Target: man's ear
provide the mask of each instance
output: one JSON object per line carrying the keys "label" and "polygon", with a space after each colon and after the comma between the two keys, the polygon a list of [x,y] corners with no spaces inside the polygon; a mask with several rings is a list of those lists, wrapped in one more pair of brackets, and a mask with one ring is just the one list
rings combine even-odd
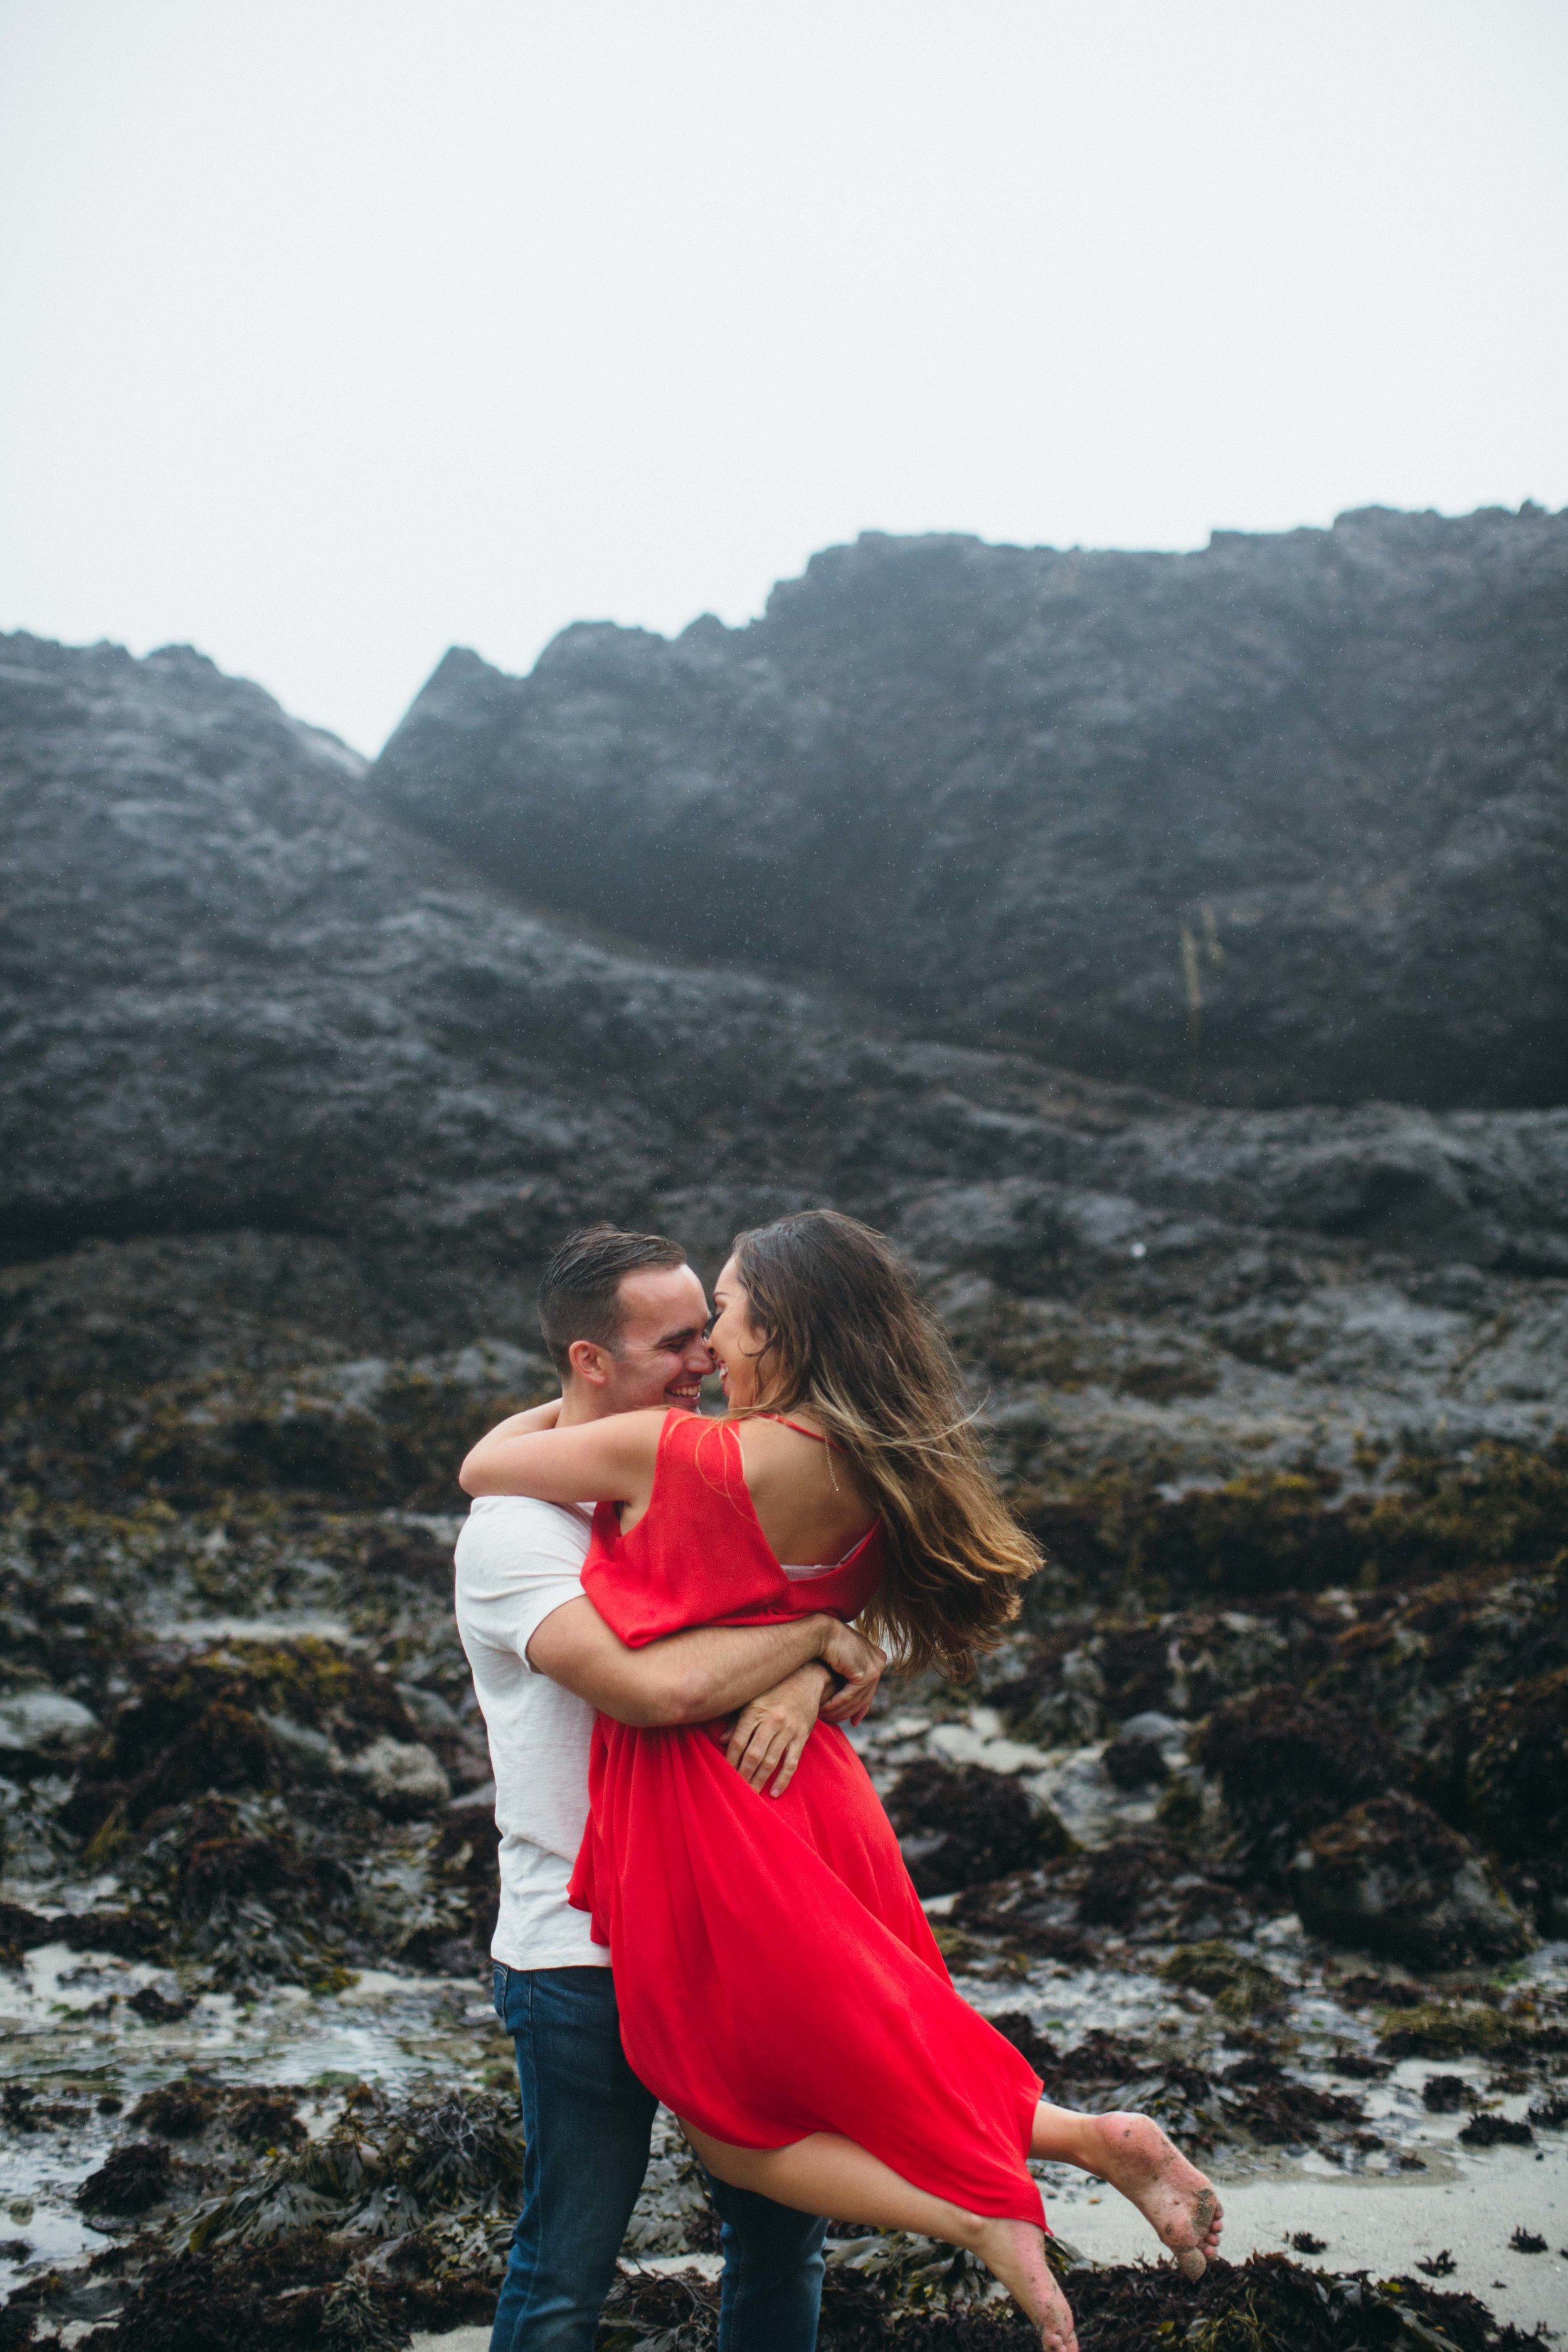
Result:
{"label": "man's ear", "polygon": [[611,1376],[611,1360],[608,1351],[597,1343],[584,1340],[572,1342],[568,1349],[568,1358],[572,1375],[597,1387],[606,1386]]}

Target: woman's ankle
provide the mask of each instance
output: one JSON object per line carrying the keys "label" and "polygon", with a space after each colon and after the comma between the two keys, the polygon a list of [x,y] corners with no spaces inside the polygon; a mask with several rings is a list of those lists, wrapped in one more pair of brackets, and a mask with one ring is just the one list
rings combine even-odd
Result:
{"label": "woman's ankle", "polygon": [[1037,2159],[1067,2163],[1082,2169],[1097,2173],[1104,2152],[1106,2118],[1080,2111],[1059,2108],[1042,2102],[1042,2121],[1034,2137],[1031,2152]]}

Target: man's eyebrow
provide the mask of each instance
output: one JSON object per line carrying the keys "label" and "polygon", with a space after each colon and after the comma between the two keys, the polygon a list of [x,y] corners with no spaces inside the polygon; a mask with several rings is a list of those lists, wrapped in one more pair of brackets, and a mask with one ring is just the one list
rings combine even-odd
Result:
{"label": "man's eyebrow", "polygon": [[693,1323],[662,1336],[655,1344],[661,1349],[669,1349],[684,1346],[704,1328],[700,1323]]}

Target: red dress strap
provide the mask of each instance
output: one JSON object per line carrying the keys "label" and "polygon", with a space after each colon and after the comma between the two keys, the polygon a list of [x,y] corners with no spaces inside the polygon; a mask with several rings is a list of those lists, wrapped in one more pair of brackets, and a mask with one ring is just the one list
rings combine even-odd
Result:
{"label": "red dress strap", "polygon": [[752,1417],[772,1419],[780,1424],[826,1446],[831,1450],[842,1450],[836,1442],[823,1433],[811,1428],[779,1412],[763,1412]]}
{"label": "red dress strap", "polygon": [[882,1578],[881,1530],[874,1526],[844,1560],[797,1584],[787,1578],[763,1533],[746,1482],[735,1424],[671,1410],[660,1433],[652,1494],[643,1516],[623,1534],[613,1505],[601,1502],[595,1511],[592,1540],[583,1571],[584,1591],[619,1638],[632,1648],[701,1624],[759,1625],[822,1612],[851,1620],[869,1603]]}

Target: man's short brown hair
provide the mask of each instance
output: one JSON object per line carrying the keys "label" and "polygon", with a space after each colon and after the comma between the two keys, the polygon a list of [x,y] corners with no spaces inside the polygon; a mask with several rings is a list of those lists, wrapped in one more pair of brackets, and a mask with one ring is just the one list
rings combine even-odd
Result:
{"label": "man's short brown hair", "polygon": [[681,1245],[661,1235],[627,1232],[603,1222],[571,1234],[557,1249],[547,1265],[537,1296],[540,1328],[550,1355],[563,1380],[571,1375],[570,1349],[574,1340],[588,1340],[615,1353],[624,1330],[625,1319],[619,1295],[621,1281],[631,1273],[678,1268],[688,1262]]}

